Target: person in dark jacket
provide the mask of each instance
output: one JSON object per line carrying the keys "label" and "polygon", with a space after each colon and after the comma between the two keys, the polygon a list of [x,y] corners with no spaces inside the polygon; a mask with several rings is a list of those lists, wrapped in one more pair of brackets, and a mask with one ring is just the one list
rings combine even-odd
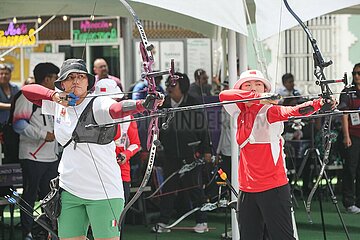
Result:
{"label": "person in dark jacket", "polygon": [[188,94],[198,99],[200,99],[204,96],[209,96],[213,95],[211,93],[212,87],[209,83],[208,85],[208,80],[209,78],[205,70],[201,69],[197,69],[196,71],[195,69],[194,76],[195,82],[190,85],[189,89]]}
{"label": "person in dark jacket", "polygon": [[[184,111],[175,113],[174,117],[169,123],[168,127],[160,131],[160,140],[163,146],[165,158],[163,165],[165,177],[167,177],[181,168],[186,163],[190,163],[194,161],[196,156],[203,155],[205,160],[211,162],[210,143],[209,136],[207,130],[207,123],[203,111],[199,111]],[[205,200],[204,191],[202,188],[202,175],[201,167],[199,166],[188,172],[181,178],[178,173],[168,182],[163,186],[162,193],[172,192],[176,189],[197,186],[199,186],[190,190],[190,197],[194,207],[201,206]],[[166,82],[166,90],[168,94],[164,100],[163,108],[169,108],[186,106],[199,104],[198,100],[188,94],[190,83],[188,76],[186,74],[176,73],[180,79],[173,84],[169,77]],[[166,226],[169,222],[174,205],[175,194],[167,194],[161,198],[160,221],[152,230],[156,232],[169,232]],[[206,212],[196,211],[196,225],[193,230],[198,233],[208,232]],[[193,142],[201,142],[195,147]]]}

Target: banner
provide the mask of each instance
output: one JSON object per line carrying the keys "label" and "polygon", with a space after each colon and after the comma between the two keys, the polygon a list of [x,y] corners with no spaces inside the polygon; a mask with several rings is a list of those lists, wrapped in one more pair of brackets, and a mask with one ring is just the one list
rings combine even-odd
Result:
{"label": "banner", "polygon": [[37,22],[32,20],[28,21],[23,21],[16,23],[11,22],[9,23],[4,22],[0,23],[0,48],[8,48],[19,45],[22,46],[27,47],[36,45],[38,37],[37,34],[33,35],[33,34],[37,28]]}
{"label": "banner", "polygon": [[120,36],[120,29],[119,18],[97,18],[92,21],[87,18],[71,18],[71,37],[72,45],[80,45],[84,46],[85,42],[87,44],[113,44],[118,43]]}

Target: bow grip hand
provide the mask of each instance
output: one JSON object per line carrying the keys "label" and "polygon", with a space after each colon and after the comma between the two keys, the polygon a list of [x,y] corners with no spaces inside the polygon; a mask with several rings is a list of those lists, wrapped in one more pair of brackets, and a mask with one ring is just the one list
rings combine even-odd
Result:
{"label": "bow grip hand", "polygon": [[268,99],[273,100],[280,100],[281,99],[281,95],[279,94],[274,94],[270,95],[270,98]]}
{"label": "bow grip hand", "polygon": [[73,93],[69,93],[66,97],[67,102],[68,100],[68,105],[71,106],[75,106],[77,101],[78,99],[79,101],[79,97],[77,96]]}
{"label": "bow grip hand", "polygon": [[146,97],[142,104],[145,109],[149,110],[153,110],[154,108],[154,106],[161,106],[164,100],[164,95],[160,93],[149,93]]}
{"label": "bow grip hand", "polygon": [[73,93],[68,94],[64,92],[56,92],[52,95],[52,99],[53,101],[66,107],[69,106],[75,106],[77,101],[80,99],[80,98]]}
{"label": "bow grip hand", "polygon": [[321,111],[324,112],[325,112],[335,109],[337,105],[338,104],[336,99],[335,98],[331,96],[332,97],[327,98],[323,98],[321,102],[322,104]]}
{"label": "bow grip hand", "polygon": [[119,153],[117,156],[117,161],[119,165],[121,165],[125,163],[126,161],[126,155],[122,153]]}
{"label": "bow grip hand", "polygon": [[276,105],[278,104],[278,100],[282,97],[278,94],[266,93],[262,93],[261,92],[260,97],[265,97],[265,99],[260,100],[260,104],[271,104]]}

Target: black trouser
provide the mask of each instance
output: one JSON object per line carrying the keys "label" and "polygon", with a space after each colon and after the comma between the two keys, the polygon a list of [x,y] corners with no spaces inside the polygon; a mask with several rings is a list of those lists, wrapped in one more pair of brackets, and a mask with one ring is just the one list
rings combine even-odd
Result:
{"label": "black trouser", "polygon": [[343,203],[344,207],[348,207],[354,205],[360,207],[360,138],[355,136],[350,135],[352,144],[346,151],[346,157],[344,161],[343,172],[343,183],[342,187],[343,193]]}
{"label": "black trouser", "polygon": [[271,240],[293,240],[295,239],[294,235],[291,212],[292,205],[289,184],[269,190],[263,192],[255,193],[242,192],[239,196],[238,203],[238,210],[237,215],[239,227],[240,239],[243,240],[262,240],[264,237],[264,233],[265,225],[268,238]]}
{"label": "black trouser", "polygon": [[[21,162],[23,181],[23,193],[22,198],[27,203],[21,203],[28,211],[32,213],[35,202],[38,199],[42,199],[50,192],[50,188],[49,184],[51,179],[55,178],[58,174],[58,167],[59,161],[51,162],[39,162],[27,159],[22,159]],[[33,223],[33,218],[32,218],[22,211],[21,210],[20,216],[23,234],[27,234],[31,231]],[[29,204],[30,206],[26,205]]]}
{"label": "black trouser", "polygon": [[[205,201],[205,196],[204,191],[202,185],[202,168],[203,167],[199,166],[194,169],[188,172],[182,177],[180,178],[179,173],[173,177],[162,187],[162,193],[167,195],[161,196],[160,209],[160,218],[159,222],[163,223],[168,224],[171,218],[172,212],[174,208],[174,203],[176,196],[175,191],[181,189],[190,188],[185,192],[188,192],[193,208],[201,206]],[[196,223],[203,223],[207,222],[207,216],[206,212],[201,211],[197,211],[195,214]],[[172,173],[177,170],[171,171],[174,168],[172,167],[165,168],[165,177],[169,176]],[[166,194],[166,193],[173,192],[170,194]]]}
{"label": "black trouser", "polygon": [[[125,205],[129,202],[130,194],[130,187],[131,183],[129,182],[127,182],[123,181],[123,186],[125,201],[124,206],[127,206]],[[125,224],[125,217],[124,220],[121,224],[121,228],[120,239],[123,239],[124,228]]]}

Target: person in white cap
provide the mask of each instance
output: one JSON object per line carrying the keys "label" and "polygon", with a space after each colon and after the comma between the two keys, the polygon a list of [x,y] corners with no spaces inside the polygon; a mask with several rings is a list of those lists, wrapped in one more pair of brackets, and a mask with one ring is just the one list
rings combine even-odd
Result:
{"label": "person in white cap", "polygon": [[[118,124],[116,131],[116,134],[114,138],[116,148],[115,150],[118,164],[121,170],[121,180],[123,185],[125,200],[125,206],[128,202],[130,197],[130,186],[131,182],[130,167],[130,158],[134,156],[140,149],[140,139],[139,139],[137,123],[135,121]],[[95,87],[95,94],[98,96],[102,96],[106,95],[116,100],[122,99],[125,96],[117,85],[116,82],[111,79],[105,79],[107,78],[97,81]],[[127,120],[134,119],[132,115],[120,119],[123,120]],[[123,239],[123,233],[124,225],[121,229],[120,239]],[[119,223],[123,225],[125,223]]]}
{"label": "person in white cap", "polygon": [[[275,100],[260,100],[243,103],[224,105],[229,114],[237,118],[237,131],[236,136],[240,149],[238,176],[240,192],[238,202],[238,221],[241,240],[263,239],[265,230],[271,239],[284,240],[295,239],[292,221],[291,210],[292,206],[289,186],[285,167],[283,147],[284,141],[281,136],[283,129],[283,122],[292,116],[302,116],[311,114],[319,110],[324,103],[324,99],[317,99],[292,107],[277,106]],[[270,92],[272,88],[270,83],[259,70],[248,70],[241,74],[233,89],[222,91],[219,96],[221,101],[228,101],[261,97]]]}

